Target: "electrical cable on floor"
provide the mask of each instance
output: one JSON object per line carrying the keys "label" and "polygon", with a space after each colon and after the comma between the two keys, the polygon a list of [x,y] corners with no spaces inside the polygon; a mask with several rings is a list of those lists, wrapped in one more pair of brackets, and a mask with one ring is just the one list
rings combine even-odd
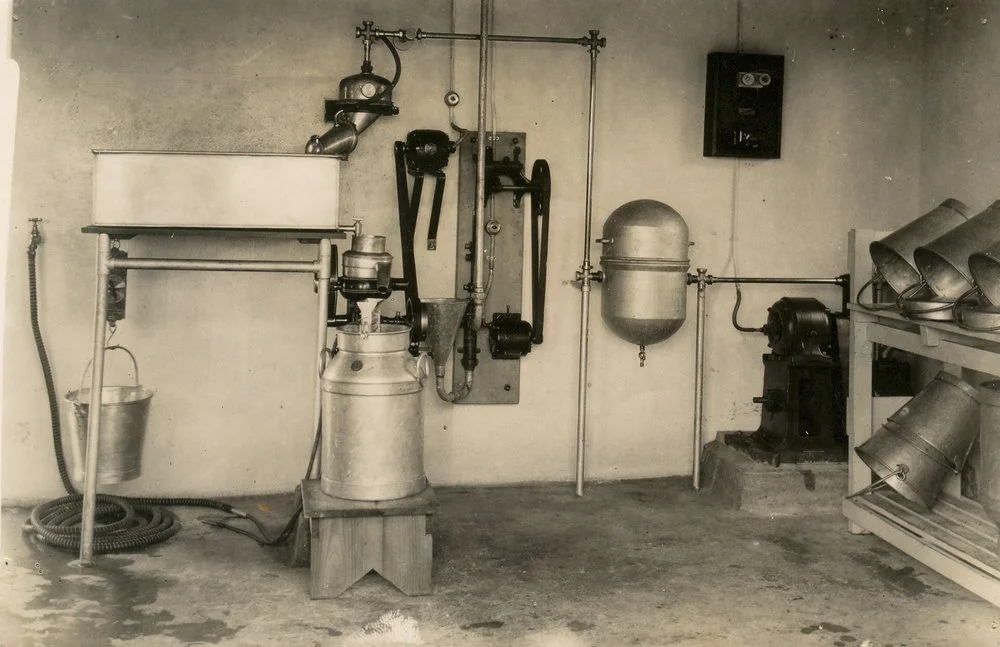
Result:
{"label": "electrical cable on floor", "polygon": [[[278,535],[273,538],[269,536],[261,523],[254,516],[237,514],[226,518],[218,519],[203,518],[199,519],[204,524],[232,531],[254,539],[257,543],[267,546],[278,546],[284,544],[294,533],[299,517],[303,510],[301,495],[296,500],[296,509]],[[318,425],[314,437],[308,466],[305,475],[306,480],[311,479],[321,442],[321,425]],[[241,518],[250,519],[256,528],[257,532],[231,525],[229,522]]]}
{"label": "electrical cable on floor", "polygon": [[[95,555],[140,549],[166,540],[178,532],[181,526],[175,514],[163,506],[205,507],[219,510],[238,518],[250,518],[267,540],[259,520],[225,502],[200,498],[167,498],[129,497],[97,494],[93,551]],[[39,324],[36,263],[37,249],[42,241],[37,219],[33,223],[28,252],[29,306],[32,331],[46,386],[55,459],[60,478],[68,496],[45,503],[33,509],[22,530],[32,533],[43,542],[61,549],[78,550],[80,545],[80,525],[82,518],[82,497],[73,486],[63,453],[61,429],[54,379]],[[283,532],[268,545],[278,545],[289,536],[287,525]],[[316,442],[310,461],[310,473],[316,452]],[[293,527],[300,508],[288,524]]]}

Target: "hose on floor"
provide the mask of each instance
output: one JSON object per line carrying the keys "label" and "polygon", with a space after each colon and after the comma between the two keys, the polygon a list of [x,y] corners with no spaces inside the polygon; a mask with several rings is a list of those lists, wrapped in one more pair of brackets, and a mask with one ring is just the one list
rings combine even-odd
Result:
{"label": "hose on floor", "polygon": [[[36,257],[41,238],[37,220],[34,219],[28,251],[29,308],[32,331],[46,386],[54,451],[60,478],[68,496],[45,503],[33,509],[23,529],[49,545],[68,550],[77,550],[80,544],[80,525],[82,518],[82,497],[74,487],[67,468],[62,446],[61,428],[57,399],[51,366],[45,347],[38,319]],[[148,498],[126,497],[98,494],[97,499],[93,550],[96,555],[140,549],[164,541],[178,532],[181,526],[176,516],[163,506],[181,506],[204,507],[220,510],[236,517],[252,519],[263,535],[263,528],[258,520],[227,503],[215,500],[198,498]]]}

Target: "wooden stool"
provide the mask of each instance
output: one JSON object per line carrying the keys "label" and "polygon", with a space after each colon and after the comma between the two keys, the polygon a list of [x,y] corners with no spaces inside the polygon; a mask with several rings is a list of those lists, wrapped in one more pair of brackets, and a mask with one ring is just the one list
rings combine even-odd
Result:
{"label": "wooden stool", "polygon": [[323,493],[318,479],[302,481],[303,514],[310,522],[310,543],[311,599],[336,598],[373,569],[407,595],[425,595],[431,593],[432,545],[431,524],[436,498],[430,485],[418,495],[397,500],[370,502],[339,499]]}

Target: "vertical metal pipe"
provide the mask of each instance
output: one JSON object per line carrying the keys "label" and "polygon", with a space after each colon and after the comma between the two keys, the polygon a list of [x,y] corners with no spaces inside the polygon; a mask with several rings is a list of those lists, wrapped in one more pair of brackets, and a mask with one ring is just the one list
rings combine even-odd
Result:
{"label": "vertical metal pipe", "polygon": [[577,448],[576,483],[576,496],[582,496],[585,476],[586,412],[590,298],[591,284],[591,256],[590,252],[593,191],[594,144],[595,138],[597,46],[591,46],[590,51],[590,84],[585,215],[584,254],[580,273],[581,287],[581,314],[579,362]]}
{"label": "vertical metal pipe", "polygon": [[[321,424],[322,386],[322,377],[325,361],[325,352],[327,348],[329,292],[331,277],[332,243],[330,239],[320,239],[319,244],[318,258],[319,268],[317,275],[318,311],[316,360],[317,366],[315,388],[315,397],[312,433],[317,434]],[[322,453],[318,451],[315,469],[317,474],[322,473],[320,464]],[[315,435],[310,440],[315,443]]]}
{"label": "vertical metal pipe", "polygon": [[706,272],[706,268],[698,268],[697,273],[696,344],[695,387],[693,457],[693,487],[696,491],[700,489],[701,476],[700,471],[700,465],[702,449],[702,428],[704,395],[703,391],[705,339]]}
{"label": "vertical metal pipe", "polygon": [[486,219],[485,214],[486,122],[489,56],[489,26],[490,0],[481,0],[478,103],[477,128],[477,155],[473,250],[473,291],[474,321],[477,328],[484,319],[485,291],[485,249],[484,232]]}
{"label": "vertical metal pipe", "polygon": [[578,410],[576,465],[576,496],[583,496],[583,492],[585,477],[585,460],[587,397],[587,376],[589,329],[590,289],[589,281],[580,286],[582,291],[581,310],[581,334],[579,356]]}
{"label": "vertical metal pipe", "polygon": [[599,50],[595,47],[590,47],[590,82],[589,105],[588,140],[587,157],[586,192],[585,217],[585,237],[583,269],[586,274],[590,271],[591,248],[594,160],[596,112],[597,56]]}
{"label": "vertical metal pipe", "polygon": [[92,562],[97,488],[97,474],[103,383],[105,346],[106,342],[107,288],[109,277],[110,237],[103,233],[98,236],[97,252],[96,297],[91,389],[88,416],[85,473],[81,527],[81,538],[79,558],[81,565],[88,565]]}

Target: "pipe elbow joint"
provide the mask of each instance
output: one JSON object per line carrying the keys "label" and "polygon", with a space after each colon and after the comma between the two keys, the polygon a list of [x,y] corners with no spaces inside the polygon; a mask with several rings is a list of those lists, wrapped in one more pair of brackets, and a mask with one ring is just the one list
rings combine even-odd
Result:
{"label": "pipe elbow joint", "polygon": [[445,377],[437,374],[436,378],[436,389],[440,398],[446,402],[453,403],[461,400],[468,396],[471,391],[474,379],[474,371],[465,371],[465,380],[459,389],[448,393],[445,383]]}
{"label": "pipe elbow joint", "polygon": [[305,147],[305,154],[330,155],[346,155],[354,151],[358,142],[358,132],[354,125],[348,122],[343,122],[335,125],[322,135],[313,135],[308,141]]}

